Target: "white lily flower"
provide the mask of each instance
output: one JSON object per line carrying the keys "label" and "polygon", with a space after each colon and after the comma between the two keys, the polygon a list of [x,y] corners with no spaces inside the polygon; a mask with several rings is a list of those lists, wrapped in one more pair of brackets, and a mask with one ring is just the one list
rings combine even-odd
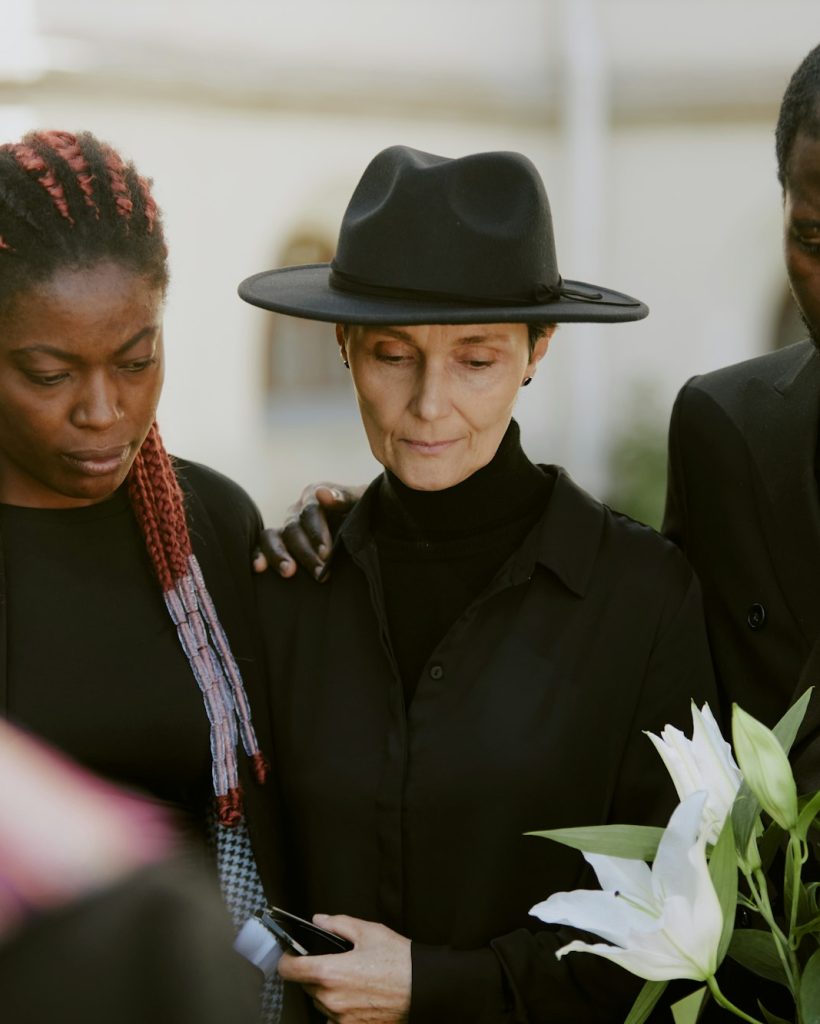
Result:
{"label": "white lily flower", "polygon": [[547,923],[566,925],[599,935],[609,943],[592,944],[575,940],[556,952],[559,959],[570,952],[585,952],[604,957],[646,980],[690,979],[703,981],[714,975],[723,922],[720,905],[710,876],[705,853],[706,838],[701,824],[707,794],[703,792],[686,797],[673,813],[661,839],[652,868],[641,861],[588,853],[583,854],[595,871],[603,891],[581,890],[555,894],[529,911]]}
{"label": "white lily flower", "polygon": [[734,759],[731,747],[724,739],[707,702],[699,711],[693,701],[691,708],[693,729],[691,741],[678,729],[670,725],[665,726],[659,737],[651,732],[646,733],[659,753],[670,775],[680,800],[684,799],[695,792],[704,791],[708,794],[704,814],[707,843],[716,843],[742,781],[742,775]]}

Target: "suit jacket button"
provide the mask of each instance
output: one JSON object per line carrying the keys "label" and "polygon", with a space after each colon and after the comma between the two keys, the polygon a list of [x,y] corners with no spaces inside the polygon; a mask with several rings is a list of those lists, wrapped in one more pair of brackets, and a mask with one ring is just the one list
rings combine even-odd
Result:
{"label": "suit jacket button", "polygon": [[436,663],[431,666],[429,672],[430,677],[434,680],[439,680],[443,678],[444,674],[444,667],[440,664]]}
{"label": "suit jacket button", "polygon": [[755,603],[748,609],[746,621],[749,628],[755,631],[759,630],[764,626],[766,619],[766,611],[763,605],[759,603]]}

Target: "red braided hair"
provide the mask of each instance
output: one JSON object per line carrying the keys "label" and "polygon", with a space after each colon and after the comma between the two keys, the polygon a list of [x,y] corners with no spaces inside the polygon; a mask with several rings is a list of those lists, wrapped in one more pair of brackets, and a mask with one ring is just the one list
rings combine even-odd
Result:
{"label": "red braided hair", "polygon": [[9,151],[23,170],[35,176],[39,185],[45,189],[52,199],[59,214],[73,224],[74,220],[69,211],[68,204],[63,187],[57,180],[53,171],[36,149],[25,143],[7,144],[2,149]]}
{"label": "red braided hair", "polygon": [[64,131],[48,131],[40,133],[39,138],[66,162],[74,174],[86,205],[95,211],[95,215],[99,219],[99,207],[94,199],[93,182],[93,175],[75,135]]}
{"label": "red braided hair", "polygon": [[[234,716],[238,719],[244,747],[250,758],[254,776],[260,784],[267,779],[268,765],[257,743],[242,679],[193,553],[184,505],[184,497],[170,458],[161,440],[157,426],[153,424],[135,459],[128,476],[129,494],[134,514],[143,534],[149,556],[181,638],[183,647],[199,684],[204,689],[209,717],[219,736],[215,741],[217,748],[216,785],[225,791],[216,794],[219,821],[226,825],[237,825],[242,817],[241,794],[237,781],[225,781],[232,771],[232,751],[224,751],[224,718],[218,713],[228,711],[233,731]],[[216,676],[210,675],[213,665],[219,663]],[[197,651],[192,648],[190,636],[196,639]],[[204,678],[201,657],[206,651],[205,662]],[[230,744],[234,748],[237,740],[231,739]],[[220,689],[218,679],[225,685]]]}
{"label": "red braided hair", "polygon": [[188,574],[188,559],[192,551],[183,502],[183,496],[170,459],[161,440],[156,424],[154,423],[136,457],[129,475],[129,493],[135,516],[144,536],[151,561],[163,591],[169,591],[176,581]]}
{"label": "red braided hair", "polygon": [[109,146],[103,145],[103,152],[105,160],[105,166],[108,172],[110,186],[115,202],[118,214],[129,221],[133,210],[133,203],[125,176],[126,166],[119,154]]}
{"label": "red braided hair", "polygon": [[67,266],[89,266],[102,261],[120,262],[164,288],[167,283],[167,255],[160,213],[151,192],[150,183],[111,146],[89,134],[53,130],[28,133],[21,141],[0,146],[0,307],[17,292]]}

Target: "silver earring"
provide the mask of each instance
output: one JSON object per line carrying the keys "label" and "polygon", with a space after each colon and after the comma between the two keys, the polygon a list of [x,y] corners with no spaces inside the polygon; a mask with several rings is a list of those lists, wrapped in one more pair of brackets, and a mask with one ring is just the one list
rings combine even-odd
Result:
{"label": "silver earring", "polygon": [[527,377],[523,380],[522,385],[522,387],[528,386],[531,382],[533,378],[531,377]]}
{"label": "silver earring", "polygon": [[342,360],[344,367],[349,369],[349,364],[348,360],[344,359]]}

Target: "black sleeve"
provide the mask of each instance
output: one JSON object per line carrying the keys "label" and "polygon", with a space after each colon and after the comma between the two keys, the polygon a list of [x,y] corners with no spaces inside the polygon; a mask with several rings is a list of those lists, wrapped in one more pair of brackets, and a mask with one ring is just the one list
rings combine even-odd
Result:
{"label": "black sleeve", "polygon": [[197,513],[197,504],[204,506],[215,536],[223,549],[229,564],[251,573],[251,561],[263,523],[258,507],[244,489],[234,481],[213,469],[181,459],[174,459],[175,470],[186,497],[190,527],[195,548],[214,541],[208,535],[207,524],[200,530]]}

